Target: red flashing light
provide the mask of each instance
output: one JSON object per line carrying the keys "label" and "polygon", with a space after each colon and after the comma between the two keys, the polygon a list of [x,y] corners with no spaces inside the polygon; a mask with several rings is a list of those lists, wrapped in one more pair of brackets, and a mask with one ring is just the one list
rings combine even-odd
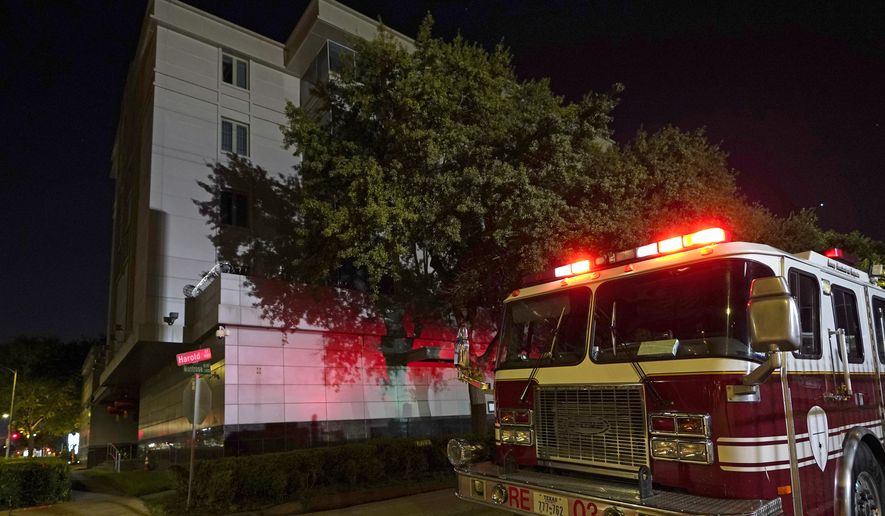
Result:
{"label": "red flashing light", "polygon": [[843,250],[839,248],[832,248],[827,250],[823,253],[825,257],[836,259],[843,259],[845,256]]}
{"label": "red flashing light", "polygon": [[724,230],[720,228],[710,228],[698,232],[683,236],[683,243],[684,247],[690,247],[700,245],[704,245],[721,242],[726,240],[726,235]]}

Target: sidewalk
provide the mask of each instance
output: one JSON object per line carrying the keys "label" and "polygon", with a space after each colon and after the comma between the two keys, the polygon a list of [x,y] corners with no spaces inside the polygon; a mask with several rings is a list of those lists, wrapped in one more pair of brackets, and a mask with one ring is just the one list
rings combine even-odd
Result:
{"label": "sidewalk", "polygon": [[463,501],[455,497],[452,488],[383,501],[354,506],[346,508],[312,513],[307,514],[315,516],[377,516],[404,515],[468,516],[502,516],[511,514],[510,512]]}
{"label": "sidewalk", "polygon": [[24,516],[82,516],[126,516],[130,515],[149,516],[148,511],[140,499],[106,494],[80,491],[74,490],[72,494],[72,500],[49,506],[15,509],[12,514],[20,514]]}

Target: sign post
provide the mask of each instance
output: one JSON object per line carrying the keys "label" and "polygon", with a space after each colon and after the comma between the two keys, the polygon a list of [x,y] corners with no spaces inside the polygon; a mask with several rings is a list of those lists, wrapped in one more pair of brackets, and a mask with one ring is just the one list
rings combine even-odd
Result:
{"label": "sign post", "polygon": [[192,493],[192,486],[194,475],[194,462],[196,443],[196,428],[199,417],[199,404],[201,387],[200,374],[208,374],[208,364],[198,364],[211,359],[211,348],[203,348],[197,350],[176,355],[176,361],[178,366],[183,366],[185,372],[191,372],[196,373],[194,377],[194,411],[192,425],[192,434],[189,470],[188,491],[186,505],[186,511],[190,509]]}
{"label": "sign post", "polygon": [[200,374],[196,374],[194,384],[195,382],[195,398],[193,419],[192,426],[192,444],[190,452],[190,458],[188,488],[188,492],[186,506],[186,510],[189,510],[191,502],[192,486],[194,475],[194,462],[196,443],[196,430],[199,408],[198,400],[200,399],[200,387],[202,382],[200,382]]}

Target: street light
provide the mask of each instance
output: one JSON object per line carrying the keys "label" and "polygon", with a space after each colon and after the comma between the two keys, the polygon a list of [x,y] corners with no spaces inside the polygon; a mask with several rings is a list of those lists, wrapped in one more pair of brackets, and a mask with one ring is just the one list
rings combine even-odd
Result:
{"label": "street light", "polygon": [[8,460],[10,454],[13,420],[14,399],[17,380],[17,370],[9,368],[4,366],[0,366],[13,373],[13,384],[10,403],[10,407],[8,415],[8,428],[6,444],[5,456]]}

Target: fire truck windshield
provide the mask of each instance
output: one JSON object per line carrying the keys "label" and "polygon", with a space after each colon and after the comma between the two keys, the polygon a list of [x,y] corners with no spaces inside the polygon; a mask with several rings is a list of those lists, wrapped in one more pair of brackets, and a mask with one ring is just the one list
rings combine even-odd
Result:
{"label": "fire truck windshield", "polygon": [[[585,286],[564,291],[513,301],[507,303],[498,360],[498,369],[517,368],[533,368],[540,362],[540,366],[573,364],[582,360],[586,354],[588,315],[591,292]],[[542,355],[552,351],[551,355],[542,359]]]}
{"label": "fire truck windshield", "polygon": [[623,362],[702,357],[731,357],[763,361],[765,356],[752,351],[747,344],[746,329],[746,308],[752,279],[774,275],[770,268],[757,262],[735,259],[723,259],[656,271],[606,282],[597,288],[593,322],[594,326],[591,358],[598,363]]}

